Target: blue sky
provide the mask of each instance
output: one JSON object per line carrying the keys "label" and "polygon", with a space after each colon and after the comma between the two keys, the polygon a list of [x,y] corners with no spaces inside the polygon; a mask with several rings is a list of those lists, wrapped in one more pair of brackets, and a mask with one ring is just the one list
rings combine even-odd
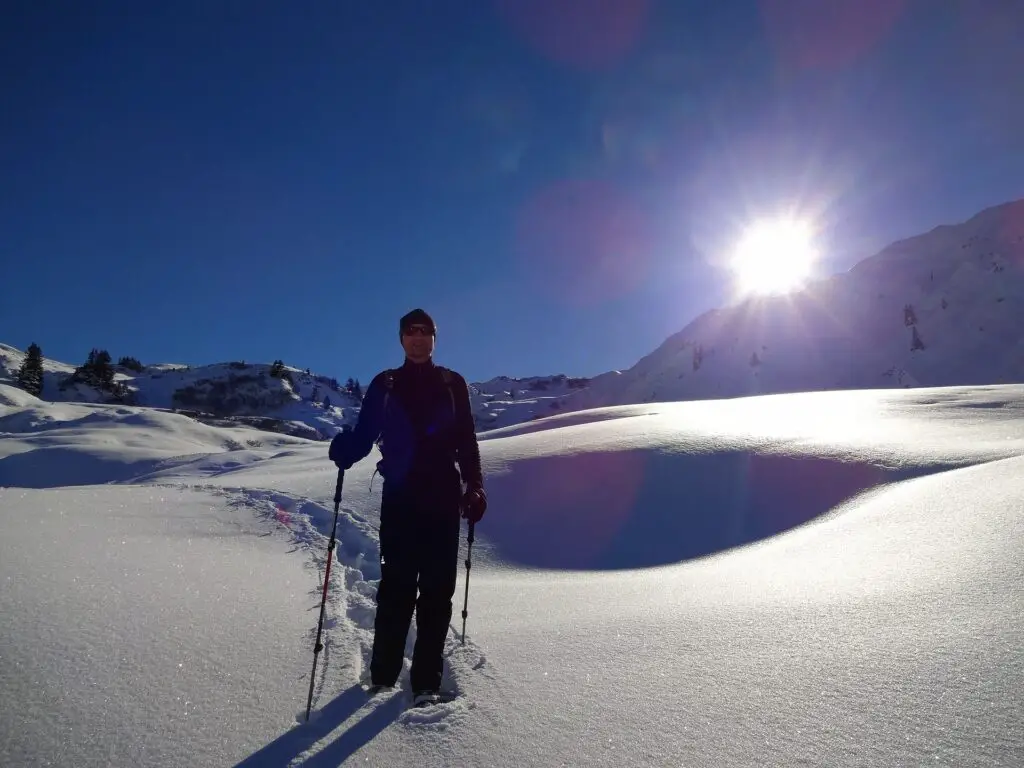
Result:
{"label": "blue sky", "polygon": [[821,271],[838,271],[892,241],[1024,195],[1024,56],[1014,43],[1024,31],[1024,9],[1014,0],[935,3],[904,0],[837,0],[828,14],[814,14],[805,0],[667,1],[609,0],[598,13],[583,0],[391,0],[385,3],[190,1],[160,3],[23,1],[7,9],[0,42],[4,116],[0,124],[1,341],[23,348],[36,340],[46,355],[78,363],[95,346],[150,362],[284,361],[330,375],[364,379],[401,360],[396,320],[415,305],[428,309],[439,324],[437,360],[475,379],[560,372],[583,376],[628,366],[726,295],[729,277],[717,266],[747,220],[789,205],[813,214],[830,254]]}

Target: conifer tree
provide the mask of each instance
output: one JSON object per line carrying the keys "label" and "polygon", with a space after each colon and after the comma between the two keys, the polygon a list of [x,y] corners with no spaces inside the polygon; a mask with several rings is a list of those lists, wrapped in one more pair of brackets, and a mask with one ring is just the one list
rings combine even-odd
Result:
{"label": "conifer tree", "polygon": [[28,348],[26,356],[17,374],[17,380],[19,386],[37,397],[41,395],[43,384],[43,373],[41,349],[34,341]]}
{"label": "conifer tree", "polygon": [[96,385],[102,388],[111,388],[114,382],[114,378],[115,372],[113,368],[111,354],[106,350],[93,350],[96,352],[92,371]]}

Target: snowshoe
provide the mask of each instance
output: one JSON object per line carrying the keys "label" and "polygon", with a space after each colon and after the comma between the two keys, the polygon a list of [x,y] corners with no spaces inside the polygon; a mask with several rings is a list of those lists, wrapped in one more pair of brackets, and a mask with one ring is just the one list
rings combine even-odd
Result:
{"label": "snowshoe", "polygon": [[420,708],[437,704],[451,701],[457,697],[457,693],[453,691],[429,690],[413,692],[413,707]]}
{"label": "snowshoe", "polygon": [[382,693],[390,692],[394,690],[394,685],[385,685],[381,684],[365,683],[363,686],[363,690],[368,697],[372,697]]}

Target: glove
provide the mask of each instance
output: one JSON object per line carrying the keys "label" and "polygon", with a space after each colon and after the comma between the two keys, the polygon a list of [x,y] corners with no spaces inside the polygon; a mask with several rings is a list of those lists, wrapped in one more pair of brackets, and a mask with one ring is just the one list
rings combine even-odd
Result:
{"label": "glove", "polygon": [[348,456],[348,431],[343,431],[337,433],[331,442],[329,450],[329,458],[337,465],[340,470],[347,470],[354,464]]}
{"label": "glove", "polygon": [[487,497],[483,488],[479,486],[474,486],[467,489],[462,499],[462,516],[470,522],[475,524],[481,520],[487,508]]}

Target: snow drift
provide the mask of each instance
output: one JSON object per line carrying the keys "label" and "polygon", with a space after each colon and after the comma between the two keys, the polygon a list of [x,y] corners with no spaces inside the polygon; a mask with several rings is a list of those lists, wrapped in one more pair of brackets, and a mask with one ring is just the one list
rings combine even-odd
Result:
{"label": "snow drift", "polygon": [[[379,573],[376,530],[379,484],[370,485],[375,454],[347,472],[312,723],[303,718],[336,476],[323,444],[293,438],[213,471],[210,458],[249,453],[216,449],[234,433],[169,414],[142,415],[129,408],[32,402],[5,389],[2,409],[0,516],[0,611],[0,762],[6,764],[287,765],[393,764],[564,765],[1020,764],[1024,755],[1019,719],[1024,684],[1020,584],[1024,574],[1024,386],[801,394],[608,408],[495,431],[481,442],[491,503],[474,545],[467,642],[461,645],[462,573],[446,656],[446,683],[461,694],[455,702],[421,711],[405,709],[406,690],[368,703],[358,689],[372,638],[373,597]],[[61,465],[88,464],[53,474],[54,449]]]}

